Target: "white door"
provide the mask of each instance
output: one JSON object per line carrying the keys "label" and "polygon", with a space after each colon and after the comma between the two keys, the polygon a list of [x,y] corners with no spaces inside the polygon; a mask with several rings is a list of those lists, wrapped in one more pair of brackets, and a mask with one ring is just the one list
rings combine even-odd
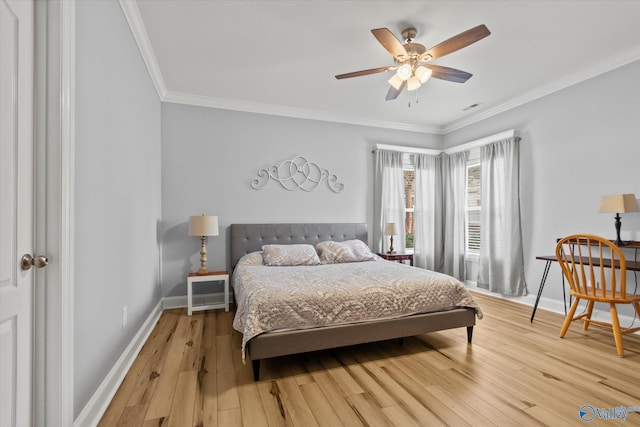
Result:
{"label": "white door", "polygon": [[0,427],[19,426],[30,426],[32,421],[32,305],[34,274],[33,269],[23,270],[20,265],[23,254],[32,254],[33,249],[34,205],[33,153],[34,141],[33,121],[34,67],[34,3],[30,0],[0,0],[0,240]]}

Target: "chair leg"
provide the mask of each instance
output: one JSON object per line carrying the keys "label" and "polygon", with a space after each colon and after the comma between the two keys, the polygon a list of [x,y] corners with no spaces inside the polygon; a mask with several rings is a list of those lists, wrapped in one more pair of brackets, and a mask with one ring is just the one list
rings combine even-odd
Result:
{"label": "chair leg", "polygon": [[576,297],[576,298],[572,304],[563,324],[560,334],[560,336],[562,339],[565,335],[573,319],[573,317],[580,301],[580,299]]}
{"label": "chair leg", "polygon": [[612,323],[612,327],[618,356],[623,356],[624,352],[622,340],[622,334],[620,330],[620,326],[616,307],[614,303],[610,303],[610,308]]}
{"label": "chair leg", "polygon": [[583,319],[583,328],[584,330],[588,330],[590,323],[591,318],[594,305],[595,304],[593,300],[589,300],[585,311],[586,315]]}

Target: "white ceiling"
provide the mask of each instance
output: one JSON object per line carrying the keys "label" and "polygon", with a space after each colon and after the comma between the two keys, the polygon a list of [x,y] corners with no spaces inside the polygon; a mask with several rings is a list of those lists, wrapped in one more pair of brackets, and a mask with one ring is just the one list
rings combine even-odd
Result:
{"label": "white ceiling", "polygon": [[[300,0],[296,1],[138,0],[134,3],[123,1],[123,7],[163,100],[238,110],[437,133],[446,133],[612,69],[640,59],[640,0],[571,1],[376,1]],[[390,72],[337,81],[333,75],[393,64],[391,56],[370,33],[371,28],[388,27],[399,39],[402,28],[413,26],[419,31],[415,41],[430,47],[478,24],[484,24],[493,32],[490,36],[459,51],[438,59],[434,63],[470,72],[474,76],[463,84],[432,79],[410,96],[405,90],[396,101],[385,101]],[[466,112],[462,109],[478,102],[481,106]]]}

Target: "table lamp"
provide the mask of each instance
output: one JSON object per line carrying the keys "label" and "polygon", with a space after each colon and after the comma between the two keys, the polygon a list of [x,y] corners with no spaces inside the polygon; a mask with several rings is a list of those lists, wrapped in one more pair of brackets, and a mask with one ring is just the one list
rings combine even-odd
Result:
{"label": "table lamp", "polygon": [[598,213],[616,213],[615,219],[616,239],[614,242],[617,246],[624,246],[625,244],[620,237],[621,219],[619,213],[637,212],[639,210],[635,194],[617,194],[615,195],[603,196]]}
{"label": "table lamp", "polygon": [[203,214],[199,216],[190,216],[188,232],[189,236],[200,236],[201,238],[200,265],[201,264],[200,268],[197,273],[199,275],[207,275],[209,272],[206,266],[207,260],[206,253],[206,240],[208,236],[216,236],[219,234],[218,225],[218,216],[208,216]]}
{"label": "table lamp", "polygon": [[393,236],[398,234],[398,231],[396,223],[387,223],[385,227],[384,234],[390,236],[390,246],[388,251],[389,255],[395,253],[393,246]]}

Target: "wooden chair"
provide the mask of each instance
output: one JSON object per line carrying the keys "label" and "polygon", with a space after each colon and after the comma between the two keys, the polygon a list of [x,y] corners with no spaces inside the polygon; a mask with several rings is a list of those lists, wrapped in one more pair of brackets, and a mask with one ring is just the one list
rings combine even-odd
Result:
{"label": "wooden chair", "polygon": [[[627,293],[626,284],[626,260],[621,250],[610,241],[596,235],[584,234],[576,234],[561,239],[556,245],[556,257],[570,286],[570,293],[575,299],[565,319],[559,337],[564,337],[572,321],[582,319],[584,331],[588,329],[590,323],[612,327],[618,355],[624,356],[622,340],[622,335],[638,331],[640,327],[630,328],[621,327],[619,323],[616,304],[632,304],[640,318],[640,295]],[[611,323],[595,320],[591,318],[594,305],[597,302],[609,304],[611,316]],[[584,313],[575,316],[576,310],[581,300],[585,300],[587,304]]]}

